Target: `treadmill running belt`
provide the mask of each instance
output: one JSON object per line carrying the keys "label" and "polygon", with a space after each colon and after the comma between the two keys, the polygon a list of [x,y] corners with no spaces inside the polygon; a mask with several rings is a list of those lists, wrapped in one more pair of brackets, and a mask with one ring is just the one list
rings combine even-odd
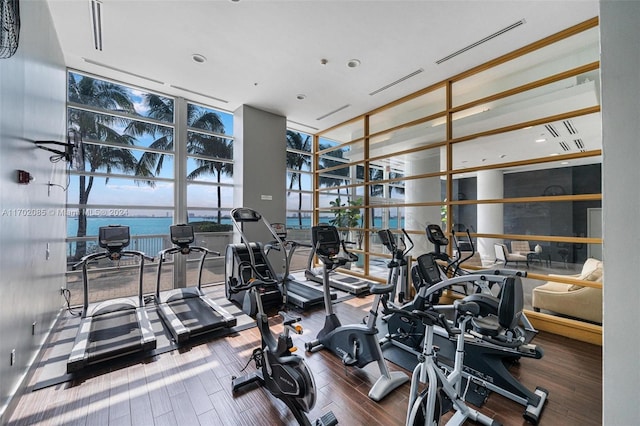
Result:
{"label": "treadmill running belt", "polygon": [[337,277],[334,275],[330,277],[332,278],[331,279],[345,283],[355,283],[362,282],[362,280],[354,277],[344,276]]}
{"label": "treadmill running belt", "polygon": [[111,312],[99,315],[94,317],[91,322],[91,327],[87,349],[88,357],[93,360],[110,357],[119,354],[136,351],[141,349],[141,332],[139,328],[135,309],[128,309]]}
{"label": "treadmill running belt", "polygon": [[198,297],[192,297],[169,302],[168,304],[185,327],[189,329],[191,333],[197,333],[224,327],[226,324],[225,318],[213,309]]}

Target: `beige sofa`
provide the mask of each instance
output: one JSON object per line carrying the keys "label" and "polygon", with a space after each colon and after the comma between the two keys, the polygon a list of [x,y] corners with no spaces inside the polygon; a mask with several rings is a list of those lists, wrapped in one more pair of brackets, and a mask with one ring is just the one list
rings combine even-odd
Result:
{"label": "beige sofa", "polygon": [[[602,289],[549,281],[544,284],[533,289],[532,302],[533,309],[538,312],[542,309],[564,315],[597,323],[602,323]],[[574,278],[586,281],[601,282],[603,274],[603,262],[597,259],[590,258],[585,261],[580,274],[572,275],[549,275],[559,277]]]}

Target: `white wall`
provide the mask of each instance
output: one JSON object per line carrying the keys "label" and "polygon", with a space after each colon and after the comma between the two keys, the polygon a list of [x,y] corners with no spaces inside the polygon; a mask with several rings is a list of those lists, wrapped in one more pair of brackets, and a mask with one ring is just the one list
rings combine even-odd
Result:
{"label": "white wall", "polygon": [[640,49],[637,44],[640,36],[640,1],[600,1],[603,143],[603,226],[605,274],[603,284],[604,297],[603,390],[603,425],[637,425],[640,420],[640,407],[638,396],[640,389],[640,266],[638,261],[640,242],[640,190],[637,185],[640,180],[640,74]]}
{"label": "white wall", "polygon": [[[49,161],[50,154],[36,148],[32,140],[64,140],[65,128],[65,88],[66,76],[61,52],[46,2],[20,1],[21,28],[18,52],[9,59],[0,59],[0,251],[0,377],[0,423],[13,394],[23,384],[23,378],[45,338],[61,306],[60,288],[64,283],[65,258],[65,219],[57,214],[65,202],[65,193],[61,187],[47,187],[48,181],[63,187],[66,183],[64,162],[53,164]],[[16,184],[17,169],[27,170],[36,178],[29,186]],[[10,353],[15,349],[15,364],[10,366]],[[47,244],[51,255],[46,259]],[[31,330],[35,322],[35,335]]]}
{"label": "white wall", "polygon": [[[234,207],[246,207],[256,210],[271,223],[279,222],[286,223],[286,117],[261,110],[244,104],[234,112]],[[267,228],[261,223],[256,226],[245,226],[245,234],[250,240],[266,243],[273,239]],[[281,254],[274,254],[269,257],[277,273],[281,272],[284,266]],[[236,235],[236,242],[240,241]]]}

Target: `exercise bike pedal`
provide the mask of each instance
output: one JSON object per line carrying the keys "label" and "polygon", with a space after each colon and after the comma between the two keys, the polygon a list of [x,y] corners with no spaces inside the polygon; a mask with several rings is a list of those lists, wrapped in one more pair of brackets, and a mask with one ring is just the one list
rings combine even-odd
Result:
{"label": "exercise bike pedal", "polygon": [[315,425],[316,426],[333,426],[338,424],[338,421],[334,414],[330,411],[322,416],[318,419],[316,420]]}
{"label": "exercise bike pedal", "polygon": [[342,363],[346,366],[352,366],[356,364],[357,363],[357,359],[353,357],[349,354],[344,354],[344,355],[341,360],[342,360]]}

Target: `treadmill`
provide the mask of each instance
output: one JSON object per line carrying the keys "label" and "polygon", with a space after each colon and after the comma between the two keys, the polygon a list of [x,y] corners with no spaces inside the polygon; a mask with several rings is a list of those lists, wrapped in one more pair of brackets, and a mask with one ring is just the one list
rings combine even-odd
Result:
{"label": "treadmill", "polygon": [[[123,250],[130,243],[130,232],[128,226],[113,225],[99,228],[99,246],[107,251],[87,255],[71,268],[75,270],[82,265],[84,297],[80,325],[67,364],[67,373],[73,373],[95,364],[136,353],[151,351],[156,348],[156,340],[144,305],[143,292],[143,282],[144,260],[154,260],[139,251]],[[106,259],[116,262],[126,256],[139,258],[139,285],[137,297],[125,297],[89,304],[87,265],[91,262]]]}
{"label": "treadmill", "polygon": [[[287,301],[295,306],[305,310],[318,306],[324,306],[324,294],[323,290],[313,287],[305,283],[297,281],[289,272],[291,261],[297,247],[312,247],[312,245],[305,244],[287,239],[287,229],[285,223],[272,223],[271,226],[280,241],[275,241],[265,247],[268,253],[272,249],[281,250],[280,246],[284,250],[285,262],[285,271],[281,278],[284,286],[286,287]],[[338,295],[334,292],[330,292],[330,296],[331,300],[336,300]]]}
{"label": "treadmill", "polygon": [[[206,256],[211,253],[220,254],[203,247],[190,245],[194,242],[194,233],[192,225],[180,224],[170,226],[170,237],[174,247],[160,251],[157,271],[156,300],[159,315],[167,326],[177,344],[183,344],[192,337],[201,335],[218,330],[235,326],[237,322],[235,317],[203,293],[201,289],[202,273]],[[176,254],[187,255],[194,252],[202,253],[199,264],[197,287],[178,288],[162,292],[160,290],[162,265],[167,256]]]}
{"label": "treadmill", "polygon": [[[370,286],[377,283],[349,275],[340,273],[335,271],[331,271],[329,277],[329,286],[355,295],[363,295],[369,292]],[[307,267],[305,271],[305,279],[321,284],[323,283],[323,273],[322,268],[313,268],[313,259],[316,253],[316,247],[312,247],[308,260]],[[349,253],[345,246],[345,242],[341,240],[342,251]]]}

